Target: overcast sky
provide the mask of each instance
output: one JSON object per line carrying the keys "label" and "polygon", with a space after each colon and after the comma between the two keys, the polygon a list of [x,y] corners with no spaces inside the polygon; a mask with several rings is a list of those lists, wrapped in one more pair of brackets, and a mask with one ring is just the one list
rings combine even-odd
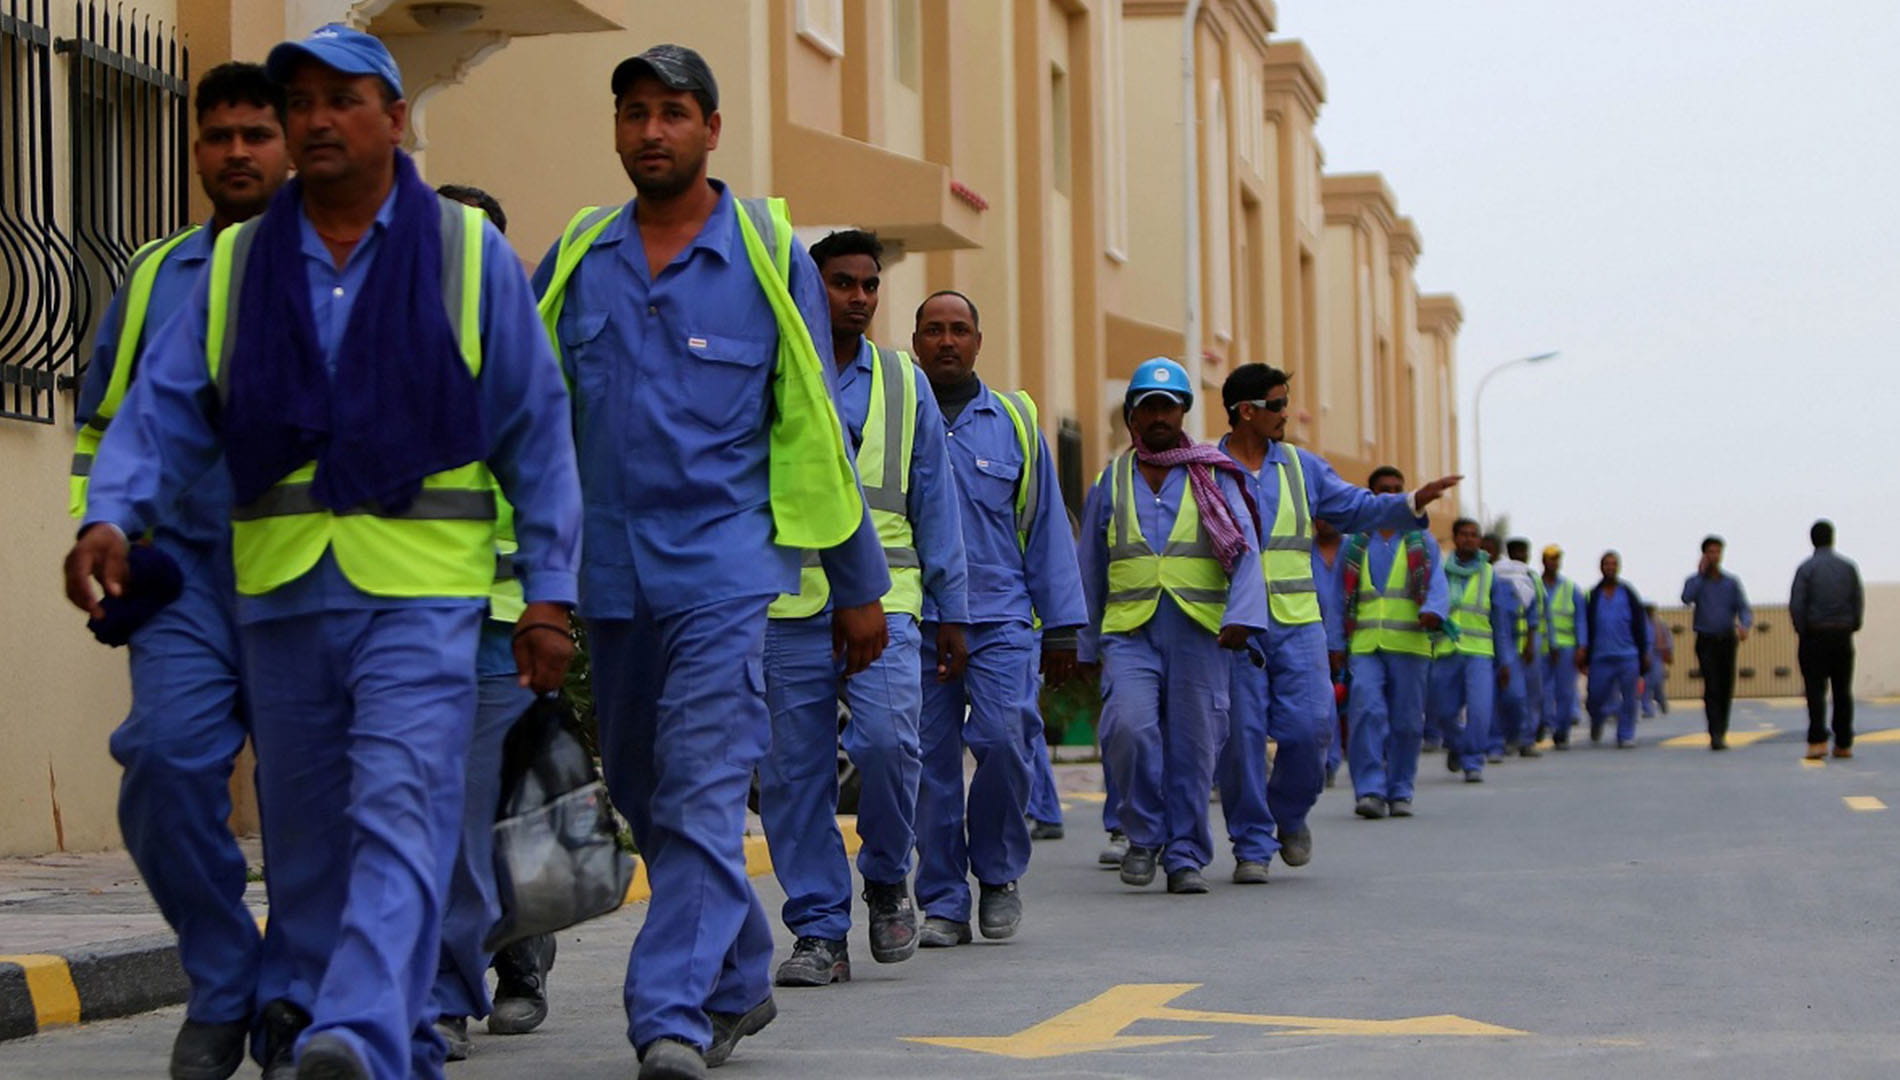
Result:
{"label": "overcast sky", "polygon": [[[1783,603],[1815,517],[1830,517],[1867,581],[1900,581],[1900,398],[1895,372],[1900,314],[1900,4],[1885,0],[1737,1],[1599,0],[1591,5],[1532,0],[1279,0],[1280,37],[1304,39],[1326,75],[1328,98],[1318,126],[1329,172],[1382,171],[1423,235],[1420,288],[1457,293],[1467,316],[1459,347],[1465,473],[1474,474],[1472,393],[1484,372],[1515,357],[1561,349],[1561,359],[1501,374],[1485,392],[1485,501],[1537,544],[1562,543],[1571,574],[1590,582],[1605,547],[1623,552],[1625,575],[1648,597],[1674,603],[1705,532],[1729,539],[1728,564],[1760,603]],[[1476,508],[1474,479],[1466,479],[1466,508]]]}

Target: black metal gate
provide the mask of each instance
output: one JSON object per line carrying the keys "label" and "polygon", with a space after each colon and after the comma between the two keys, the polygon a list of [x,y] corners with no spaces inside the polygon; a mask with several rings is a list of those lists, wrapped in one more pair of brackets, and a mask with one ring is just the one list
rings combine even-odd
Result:
{"label": "black metal gate", "polygon": [[53,204],[51,45],[48,0],[10,0],[0,15],[0,114],[7,132],[0,162],[0,417],[52,421],[58,313],[64,309],[70,289],[70,247],[56,225]]}

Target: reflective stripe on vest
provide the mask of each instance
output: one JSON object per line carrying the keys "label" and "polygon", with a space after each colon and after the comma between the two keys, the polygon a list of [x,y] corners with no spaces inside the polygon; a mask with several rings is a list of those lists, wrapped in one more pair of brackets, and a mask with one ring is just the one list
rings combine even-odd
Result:
{"label": "reflective stripe on vest", "polygon": [[490,619],[511,624],[519,620],[526,607],[523,586],[516,572],[514,557],[518,549],[514,526],[514,512],[511,504],[498,493],[496,497],[496,526],[494,579],[489,593]]}
{"label": "reflective stripe on vest", "polygon": [[1457,638],[1446,637],[1439,642],[1436,652],[1438,656],[1463,655],[1495,657],[1495,644],[1493,640],[1492,610],[1493,568],[1488,562],[1469,577],[1464,592],[1452,599],[1448,621],[1456,628]]}
{"label": "reflective stripe on vest", "polygon": [[1283,625],[1301,625],[1321,622],[1321,613],[1311,565],[1313,534],[1303,469],[1298,450],[1290,445],[1282,444],[1285,459],[1276,466],[1278,478],[1278,506],[1261,561],[1268,595],[1270,612],[1274,620]]}
{"label": "reflective stripe on vest", "polygon": [[1576,628],[1576,588],[1570,581],[1560,578],[1555,589],[1547,592],[1545,599],[1545,621],[1549,646],[1553,650],[1574,649],[1578,643]]}
{"label": "reflective stripe on vest", "polygon": [[1165,591],[1186,614],[1211,633],[1220,633],[1229,589],[1229,579],[1214,553],[1189,485],[1183,484],[1178,512],[1163,550],[1158,555],[1143,534],[1135,507],[1135,453],[1131,448],[1115,460],[1111,467],[1111,513],[1108,525],[1108,591],[1102,625],[1104,633],[1129,633],[1151,620]]}
{"label": "reflective stripe on vest", "polygon": [[993,394],[1009,416],[1015,429],[1025,465],[1017,487],[1015,518],[1019,547],[1026,549],[1029,529],[1036,513],[1040,496],[1039,472],[1041,441],[1038,436],[1039,416],[1035,403],[1026,391],[993,391]]}
{"label": "reflective stripe on vest", "polygon": [[[918,402],[911,358],[902,351],[886,351],[871,343],[873,358],[869,406],[856,461],[872,519],[884,551],[893,584],[882,600],[886,612],[902,612],[921,619],[922,605],[921,565],[914,544],[914,532],[908,516],[908,496]],[[769,607],[769,617],[783,619],[811,617],[822,611],[830,599],[829,584],[816,551],[807,551],[802,558],[799,591],[779,596]]]}
{"label": "reflective stripe on vest", "polygon": [[1407,545],[1402,541],[1395,550],[1385,586],[1374,586],[1370,568],[1370,546],[1362,556],[1359,578],[1358,621],[1349,647],[1352,654],[1364,655],[1380,651],[1428,657],[1432,655],[1431,638],[1419,623],[1420,607],[1408,594],[1409,562]]}
{"label": "reflective stripe on vest", "polygon": [[78,431],[69,482],[69,511],[76,520],[84,517],[93,462],[108,425],[123,403],[134,373],[157,274],[170,253],[203,227],[195,223],[139,249],[128,264],[114,354],[113,367],[104,395],[85,425]]}
{"label": "reflective stripe on vest", "polygon": [[[347,580],[368,594],[387,597],[487,596],[495,580],[497,499],[494,481],[484,463],[474,462],[426,477],[414,502],[394,515],[368,505],[335,513],[317,504],[309,495],[317,464],[313,460],[288,475],[256,501],[233,509],[233,554],[239,594],[265,594],[306,574],[329,549]],[[471,376],[481,370],[480,303],[484,213],[444,198],[439,200],[444,311]],[[228,401],[231,368],[244,359],[234,356],[242,288],[259,218],[220,233],[211,263],[206,343],[207,363],[221,402]]]}

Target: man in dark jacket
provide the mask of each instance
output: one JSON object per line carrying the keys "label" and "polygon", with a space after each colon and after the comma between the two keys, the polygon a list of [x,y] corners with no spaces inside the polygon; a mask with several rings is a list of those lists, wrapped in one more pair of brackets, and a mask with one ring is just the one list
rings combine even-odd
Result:
{"label": "man in dark jacket", "polygon": [[1833,727],[1834,758],[1851,758],[1853,738],[1852,717],[1853,635],[1861,628],[1863,615],[1863,590],[1856,563],[1834,553],[1834,529],[1830,521],[1820,519],[1811,528],[1810,536],[1816,552],[1796,570],[1791,593],[1790,617],[1799,639],[1798,654],[1810,716],[1807,759],[1821,759],[1826,755],[1829,730],[1825,718],[1828,689],[1831,683],[1834,699]]}
{"label": "man in dark jacket", "polygon": [[1648,624],[1641,599],[1632,587],[1619,580],[1620,556],[1614,551],[1604,553],[1600,565],[1602,580],[1590,592],[1586,603],[1589,646],[1577,648],[1578,670],[1588,673],[1587,709],[1593,743],[1601,741],[1603,726],[1613,704],[1617,715],[1616,746],[1621,749],[1634,747],[1638,674],[1648,666],[1650,650]]}

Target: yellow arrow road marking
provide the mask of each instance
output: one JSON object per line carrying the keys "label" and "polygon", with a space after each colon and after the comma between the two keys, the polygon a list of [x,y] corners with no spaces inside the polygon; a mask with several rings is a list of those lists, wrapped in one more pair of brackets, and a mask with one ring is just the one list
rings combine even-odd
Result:
{"label": "yellow arrow road marking", "polygon": [[[1766,730],[1744,732],[1731,730],[1726,737],[1728,743],[1731,748],[1748,746],[1782,733],[1784,729],[1771,728]],[[1672,748],[1706,748],[1709,744],[1709,736],[1705,733],[1691,733],[1662,740],[1659,745]]]}
{"label": "yellow arrow road marking", "polygon": [[1887,805],[1879,798],[1871,796],[1844,796],[1843,801],[1850,810],[1861,812],[1881,811],[1888,809]]}
{"label": "yellow arrow road marking", "polygon": [[1001,1037],[910,1037],[907,1041],[1028,1060],[1202,1040],[1209,1036],[1122,1036],[1121,1030],[1138,1021],[1228,1024],[1290,1029],[1269,1033],[1275,1036],[1323,1035],[1373,1037],[1468,1036],[1522,1036],[1530,1033],[1447,1014],[1385,1020],[1235,1013],[1178,1008],[1168,1004],[1202,984],[1129,984],[1116,987],[1083,1004],[1015,1034]]}

